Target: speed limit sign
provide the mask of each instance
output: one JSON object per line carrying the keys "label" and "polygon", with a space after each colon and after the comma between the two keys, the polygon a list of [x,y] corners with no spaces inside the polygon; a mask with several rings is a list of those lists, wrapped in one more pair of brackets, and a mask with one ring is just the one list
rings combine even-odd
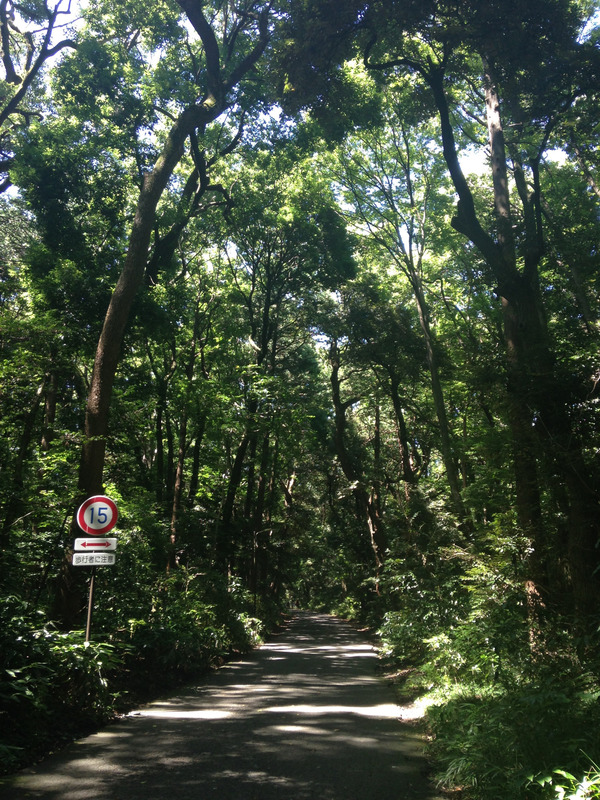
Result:
{"label": "speed limit sign", "polygon": [[97,495],[86,499],[78,509],[76,517],[77,523],[82,531],[90,535],[103,536],[115,526],[118,518],[118,512],[117,507],[113,500],[105,496]]}

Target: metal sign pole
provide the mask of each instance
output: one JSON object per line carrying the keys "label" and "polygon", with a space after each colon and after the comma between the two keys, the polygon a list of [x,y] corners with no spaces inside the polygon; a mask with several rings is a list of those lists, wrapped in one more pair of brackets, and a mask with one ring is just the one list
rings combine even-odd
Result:
{"label": "metal sign pole", "polygon": [[91,576],[89,590],[89,596],[87,618],[85,639],[86,645],[90,640],[90,633],[92,616],[93,604],[94,587],[96,570],[96,566],[92,566]]}

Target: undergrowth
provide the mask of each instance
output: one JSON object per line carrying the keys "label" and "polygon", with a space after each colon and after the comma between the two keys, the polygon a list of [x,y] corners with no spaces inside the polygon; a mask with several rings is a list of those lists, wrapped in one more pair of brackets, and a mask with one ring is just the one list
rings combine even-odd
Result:
{"label": "undergrowth", "polygon": [[600,798],[600,663],[597,634],[577,641],[571,621],[546,615],[533,623],[523,583],[509,571],[507,561],[491,563],[472,558],[455,573],[446,565],[448,604],[440,603],[440,592],[431,593],[425,579],[419,578],[408,559],[388,567],[387,585],[402,589],[392,599],[396,609],[385,614],[379,631],[382,641],[382,654],[399,667],[411,667],[403,688],[404,693],[420,695],[427,703],[426,719],[430,740],[429,751],[439,789],[462,800],[585,800]]}
{"label": "undergrowth", "polygon": [[[190,576],[182,570],[173,578],[162,580],[149,589],[147,612],[128,619],[119,610],[97,615],[92,641],[85,642],[84,631],[61,632],[44,614],[16,597],[7,598],[0,607],[0,774],[9,773],[46,755],[76,737],[85,734],[141,701],[147,700],[201,674],[233,653],[246,651],[260,642],[264,627],[244,592],[217,588],[205,576]],[[265,616],[273,617],[273,609],[266,609]]]}

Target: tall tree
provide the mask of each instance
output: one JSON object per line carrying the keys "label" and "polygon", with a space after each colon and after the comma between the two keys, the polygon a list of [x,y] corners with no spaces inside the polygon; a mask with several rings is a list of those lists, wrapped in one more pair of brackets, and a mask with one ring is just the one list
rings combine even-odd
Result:
{"label": "tall tree", "polygon": [[242,482],[245,464],[250,463],[246,494],[246,516],[253,518],[255,530],[260,530],[266,510],[264,493],[269,479],[264,469],[273,464],[269,453],[276,444],[268,436],[268,428],[276,424],[279,391],[287,393],[298,379],[294,373],[310,340],[310,314],[321,291],[337,285],[352,273],[354,264],[349,239],[326,182],[317,176],[310,161],[293,164],[288,148],[281,144],[273,154],[263,146],[235,172],[237,186],[232,195],[234,207],[227,221],[223,246],[229,258],[236,294],[244,315],[244,324],[253,364],[247,365],[240,378],[244,388],[246,423],[232,463],[228,488],[223,504],[218,540],[222,564],[230,563],[234,546],[232,522],[237,494]]}
{"label": "tall tree", "polygon": [[190,89],[198,98],[191,103],[182,95],[174,115],[170,113],[173,122],[166,135],[152,166],[144,174],[129,236],[124,264],[110,301],[98,343],[86,409],[85,437],[80,472],[80,490],[89,495],[102,490],[102,477],[111,395],[123,337],[135,295],[143,282],[158,204],[188,144],[197,162],[191,173],[196,187],[194,193],[203,192],[201,157],[197,137],[206,133],[207,128],[233,105],[244,106],[243,82],[263,54],[269,39],[269,4],[253,2],[231,14],[227,8],[214,7],[212,16],[200,3],[183,1],[178,4],[198,38],[190,44],[189,64]]}
{"label": "tall tree", "polygon": [[427,277],[427,266],[432,260],[436,226],[443,224],[449,196],[444,192],[440,150],[435,140],[435,129],[412,106],[413,83],[409,80],[390,88],[382,101],[384,107],[376,126],[349,136],[340,150],[341,169],[338,178],[346,189],[348,202],[352,204],[354,224],[360,229],[365,227],[384,264],[394,264],[400,276],[407,281],[414,297],[426,350],[432,393],[440,432],[440,447],[454,507],[459,517],[464,520],[465,515],[458,475],[458,461],[447,412],[440,370],[438,349],[428,299],[428,282],[436,280],[435,276]]}
{"label": "tall tree", "polygon": [[[544,517],[542,485],[551,483],[547,476],[560,473],[567,497],[561,512],[568,514],[568,558],[573,600],[581,617],[597,606],[598,501],[592,466],[573,427],[569,389],[556,373],[554,348],[549,334],[540,284],[540,270],[545,254],[540,175],[543,155],[560,120],[578,96],[590,88],[589,76],[598,74],[598,50],[579,36],[590,4],[560,0],[550,3],[466,3],[427,2],[351,4],[347,6],[345,19],[337,18],[333,3],[321,5],[314,24],[319,24],[320,48],[300,38],[311,28],[310,1],[300,0],[290,32],[297,46],[295,65],[288,59],[287,96],[291,105],[313,105],[326,115],[326,106],[305,78],[311,71],[333,87],[343,74],[339,61],[361,49],[368,67],[384,76],[413,75],[435,104],[440,127],[444,158],[459,201],[451,224],[484,256],[502,304],[514,469],[520,525],[533,540],[533,553],[530,561],[532,596],[539,592],[560,602],[561,584],[553,581],[548,571],[557,542],[548,536],[549,525]],[[460,163],[458,145],[461,128],[472,127],[472,119],[485,120],[490,157],[491,207],[479,208]],[[462,102],[457,87],[472,95],[471,105]]]}
{"label": "tall tree", "polygon": [[[381,489],[376,476],[371,476],[370,482],[366,473],[363,457],[352,432],[348,417],[348,409],[359,401],[354,394],[344,400],[342,393],[343,374],[341,370],[342,364],[340,348],[338,342],[333,338],[329,350],[330,378],[334,417],[334,437],[335,451],[345,478],[351,486],[356,505],[356,514],[359,521],[366,525],[374,556],[376,573],[378,577],[387,555],[388,543],[381,512],[380,493]],[[378,422],[379,417],[377,409],[374,438],[375,472],[378,471],[380,456],[380,434]]]}

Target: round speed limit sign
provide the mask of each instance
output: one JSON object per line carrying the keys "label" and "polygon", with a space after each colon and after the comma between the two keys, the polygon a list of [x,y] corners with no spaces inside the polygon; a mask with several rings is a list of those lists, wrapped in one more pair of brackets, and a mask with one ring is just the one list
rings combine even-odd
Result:
{"label": "round speed limit sign", "polygon": [[87,498],[77,511],[77,523],[82,531],[91,535],[103,536],[115,526],[118,518],[118,512],[117,507],[113,500],[105,496],[99,495]]}

